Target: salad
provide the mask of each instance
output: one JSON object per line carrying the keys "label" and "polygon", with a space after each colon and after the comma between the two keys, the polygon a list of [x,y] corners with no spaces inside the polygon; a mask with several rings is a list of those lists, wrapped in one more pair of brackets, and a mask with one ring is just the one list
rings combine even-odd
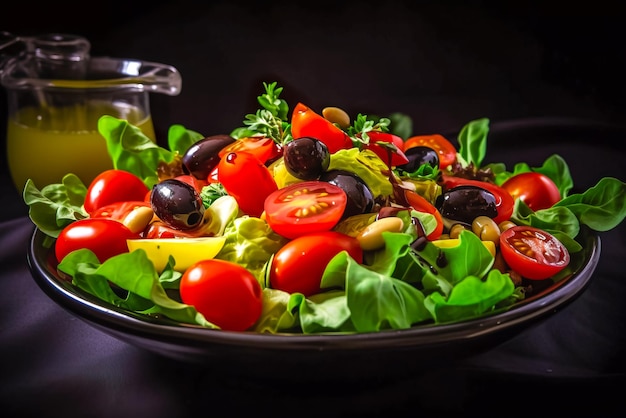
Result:
{"label": "salad", "polygon": [[46,237],[44,245],[54,251],[60,277],[105,302],[148,316],[165,318],[191,326],[240,332],[318,334],[363,333],[464,321],[512,308],[542,286],[564,280],[582,266],[583,231],[607,231],[619,225],[626,215],[626,183],[616,178],[603,178],[583,193],[571,193],[573,184],[566,161],[555,153],[536,168],[521,162],[510,168],[501,163],[484,164],[490,122],[486,118],[470,121],[458,132],[458,149],[442,134],[413,135],[411,119],[400,113],[382,117],[360,114],[352,118],[340,108],[327,107],[319,113],[300,102],[291,111],[277,83],[264,83],[264,92],[258,97],[259,109],[229,134],[206,136],[178,124],[169,128],[166,148],[154,143],[127,120],[101,116],[98,127],[114,165],[87,185],[70,172],[58,183],[39,188],[29,179],[22,193],[32,221]]}

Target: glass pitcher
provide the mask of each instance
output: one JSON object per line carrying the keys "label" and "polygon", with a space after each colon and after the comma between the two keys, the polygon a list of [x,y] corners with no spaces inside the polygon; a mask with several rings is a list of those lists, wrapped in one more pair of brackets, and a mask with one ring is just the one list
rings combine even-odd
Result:
{"label": "glass pitcher", "polygon": [[174,96],[180,93],[182,82],[179,72],[172,66],[152,62],[104,57],[90,57],[90,42],[81,36],[62,34],[47,34],[40,36],[24,38],[13,37],[0,48],[19,43],[24,47],[17,55],[0,60],[0,80],[8,98],[7,133],[7,158],[10,172],[17,191],[22,191],[28,178],[40,189],[50,183],[59,183],[65,174],[74,173],[88,186],[97,174],[113,167],[104,139],[97,130],[98,119],[104,114],[126,120],[143,131],[147,136],[156,141],[150,110],[148,93],[153,92]]}

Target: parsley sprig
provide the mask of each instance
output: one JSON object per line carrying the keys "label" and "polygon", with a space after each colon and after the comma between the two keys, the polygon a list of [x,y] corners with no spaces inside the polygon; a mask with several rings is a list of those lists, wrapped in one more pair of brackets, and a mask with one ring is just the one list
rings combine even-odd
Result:
{"label": "parsley sprig", "polygon": [[280,145],[284,145],[292,140],[291,127],[288,121],[288,115],[289,107],[285,100],[280,98],[283,88],[277,86],[277,82],[269,83],[263,83],[266,92],[257,97],[258,102],[262,108],[257,110],[255,114],[247,114],[243,123],[246,126],[235,129],[230,135],[237,139],[253,136],[264,136],[270,138]]}

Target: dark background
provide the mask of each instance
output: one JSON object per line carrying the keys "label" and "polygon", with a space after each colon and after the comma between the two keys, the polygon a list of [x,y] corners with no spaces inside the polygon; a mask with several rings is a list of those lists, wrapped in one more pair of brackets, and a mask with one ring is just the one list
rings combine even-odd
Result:
{"label": "dark background", "polygon": [[244,115],[257,109],[256,96],[262,92],[262,81],[278,81],[291,108],[300,100],[319,112],[323,106],[341,106],[352,115],[358,112],[380,114],[402,111],[413,118],[415,133],[445,132],[457,129],[473,118],[488,117],[493,121],[540,116],[567,116],[621,123],[625,115],[625,59],[623,12],[617,3],[599,2],[577,6],[569,3],[541,2],[430,2],[390,0],[381,2],[331,1],[300,2],[286,1],[260,2],[219,1],[207,2],[157,0],[85,8],[83,2],[55,2],[32,7],[27,3],[13,5],[18,13],[2,13],[0,28],[22,36],[52,32],[81,34],[92,41],[92,55],[134,58],[174,65],[183,76],[183,92],[177,97],[152,95],[152,110],[156,127],[162,136],[170,124],[179,123],[205,134],[223,133],[241,125]]}

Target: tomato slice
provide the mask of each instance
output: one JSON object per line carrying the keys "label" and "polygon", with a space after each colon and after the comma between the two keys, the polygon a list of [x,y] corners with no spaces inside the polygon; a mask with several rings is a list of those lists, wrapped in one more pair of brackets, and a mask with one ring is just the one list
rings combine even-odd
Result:
{"label": "tomato slice", "polygon": [[[364,148],[369,149],[378,155],[378,157],[388,165],[393,167],[407,164],[409,161],[403,151],[404,149],[404,142],[402,138],[387,132],[375,131],[367,132],[369,139],[369,144],[366,144]],[[385,143],[393,144],[395,147],[395,151],[388,148],[383,144]]]}
{"label": "tomato slice", "polygon": [[342,149],[347,149],[353,146],[352,142],[348,135],[342,130],[326,119],[302,103],[298,103],[294,109],[292,114],[291,125],[292,138],[297,139],[303,137],[313,137],[323,142],[332,154]]}
{"label": "tomato slice", "polygon": [[94,211],[90,216],[90,218],[106,218],[115,220],[119,221],[123,221],[126,217],[129,214],[135,209],[139,207],[144,207],[151,208],[150,203],[145,201],[127,201],[123,202],[116,202],[102,207]]}
{"label": "tomato slice", "polygon": [[268,224],[276,233],[287,238],[292,239],[310,233],[330,230],[340,221],[347,204],[347,195],[341,188],[327,182],[313,180],[292,184],[276,191],[269,195],[265,201],[265,217]]}
{"label": "tomato slice", "polygon": [[422,196],[411,190],[405,190],[404,195],[407,202],[414,210],[431,214],[434,216],[437,221],[437,226],[431,233],[427,235],[427,239],[431,241],[439,239],[443,231],[444,227],[442,216],[435,206]]}
{"label": "tomato slice", "polygon": [[435,150],[438,154],[440,163],[439,166],[441,170],[453,164],[456,160],[457,151],[454,145],[448,140],[440,134],[434,134],[432,135],[419,135],[408,138],[404,143],[404,151],[416,146],[426,146]]}
{"label": "tomato slice", "polygon": [[442,183],[445,188],[450,189],[458,186],[467,185],[480,187],[488,191],[494,195],[496,202],[497,216],[492,219],[498,224],[504,221],[509,220],[513,212],[515,202],[512,196],[505,190],[501,187],[494,184],[482,181],[452,176],[442,175]]}
{"label": "tomato slice", "polygon": [[570,260],[569,253],[562,243],[552,235],[540,229],[528,226],[515,226],[504,231],[500,236],[500,245],[502,256],[511,269],[517,272],[522,276],[529,279],[538,280],[546,279],[558,273],[568,265]]}
{"label": "tomato slice", "polygon": [[252,137],[246,137],[238,139],[225,147],[218,153],[219,157],[222,158],[230,152],[238,152],[243,151],[248,152],[256,156],[261,162],[266,163],[273,160],[277,157],[281,155],[281,151],[276,142],[272,138],[261,136],[254,136]]}
{"label": "tomato slice", "polygon": [[552,207],[556,203],[562,198],[559,190],[554,181],[544,174],[537,172],[525,172],[513,176],[500,186],[508,192],[515,199],[519,198],[531,209],[535,211]]}

